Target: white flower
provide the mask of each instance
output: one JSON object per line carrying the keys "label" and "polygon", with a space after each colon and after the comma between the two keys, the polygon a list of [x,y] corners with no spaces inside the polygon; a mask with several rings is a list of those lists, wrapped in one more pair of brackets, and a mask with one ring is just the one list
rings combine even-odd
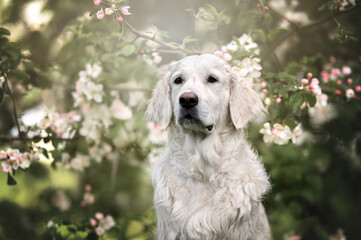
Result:
{"label": "white flower", "polygon": [[100,137],[100,133],[98,125],[100,124],[98,122],[88,118],[86,118],[83,122],[79,132],[80,135],[85,137],[90,140],[99,141]]}
{"label": "white flower", "polygon": [[296,138],[302,134],[302,128],[301,124],[298,124],[293,131],[292,136],[292,140],[293,144],[296,144],[297,140],[298,139]]}
{"label": "white flower", "polygon": [[274,124],[272,130],[269,122],[265,122],[264,127],[260,131],[261,134],[263,134],[263,139],[265,143],[269,143],[272,142],[279,145],[283,145],[288,143],[291,138],[293,143],[296,143],[297,137],[302,134],[302,129],[300,124],[296,126],[296,127],[292,132],[288,125],[282,125],[278,123]]}
{"label": "white flower", "polygon": [[159,54],[159,52],[154,52],[153,54],[152,52],[153,59],[153,63],[156,64],[160,64],[160,63],[162,60],[162,58]]}
{"label": "white flower", "polygon": [[68,197],[63,190],[57,190],[55,196],[51,199],[53,205],[61,211],[66,211],[70,209],[71,203]]}
{"label": "white flower", "polygon": [[241,76],[245,77],[245,78],[248,82],[252,83],[255,78],[259,78],[261,75],[260,69],[261,70],[262,70],[262,66],[259,64],[260,60],[259,58],[245,58],[239,63],[238,61]]}
{"label": "white flower", "polygon": [[346,97],[349,98],[353,98],[355,95],[355,93],[353,89],[347,89],[346,92]]}
{"label": "white flower", "polygon": [[248,52],[252,52],[252,51],[257,55],[259,55],[260,50],[258,48],[258,44],[254,42],[253,41],[250,35],[244,34],[239,38],[240,45],[244,47],[244,49]]}
{"label": "white flower", "polygon": [[89,153],[92,158],[98,163],[101,163],[104,156],[105,156],[105,152],[104,149],[98,146],[94,146],[90,148],[89,149]]}
{"label": "white flower", "polygon": [[112,9],[108,8],[105,9],[105,14],[108,15],[110,15],[114,13],[114,11]]}
{"label": "white flower", "polygon": [[147,123],[147,127],[149,131],[148,139],[153,143],[158,144],[164,144],[168,139],[167,135],[167,131],[162,130],[159,124],[156,124],[152,122]]}
{"label": "white flower", "polygon": [[238,50],[238,45],[234,40],[232,41],[226,45],[226,46],[228,50],[233,52]]}
{"label": "white flower", "polygon": [[45,118],[41,120],[40,120],[38,124],[38,127],[41,129],[48,129],[46,128],[50,127],[51,122],[50,121],[50,120]]}
{"label": "white flower", "polygon": [[113,227],[115,226],[115,222],[112,216],[108,215],[105,218],[103,214],[98,212],[95,217],[99,221],[97,226],[95,228],[96,233],[100,236],[104,234],[105,232],[109,230]]}
{"label": "white flower", "polygon": [[338,115],[337,114],[335,107],[332,105],[327,103],[328,96],[325,94],[321,94],[316,96],[316,102],[315,107],[311,108],[308,109],[308,114],[309,112],[311,124],[315,127],[318,127],[324,123],[329,121]]}
{"label": "white flower", "polygon": [[103,94],[103,85],[101,84],[96,84],[92,82],[88,82],[86,85],[86,87],[83,92],[87,98],[88,101],[93,100],[98,103],[102,102],[103,98],[102,96]]}
{"label": "white flower", "polygon": [[94,79],[98,77],[102,71],[102,67],[99,64],[95,63],[94,63],[92,67],[90,64],[87,64],[86,67],[86,71],[87,75]]}
{"label": "white flower", "polygon": [[272,142],[274,137],[271,130],[270,125],[270,124],[271,123],[268,122],[264,123],[264,129],[263,127],[260,131],[260,133],[264,135],[263,138],[264,142],[267,143]]}
{"label": "white flower", "polygon": [[65,167],[67,167],[80,172],[84,171],[84,167],[85,168],[90,166],[90,163],[89,156],[78,153],[77,154],[75,158],[71,159],[70,163]]}
{"label": "white flower", "polygon": [[121,120],[130,120],[133,116],[131,109],[126,106],[121,100],[117,99],[115,99],[112,103],[111,107],[111,111],[112,111],[114,117]]}
{"label": "white flower", "polygon": [[18,160],[19,164],[19,167],[23,169],[29,168],[30,166],[30,160],[28,155],[24,153],[21,153],[19,156]]}

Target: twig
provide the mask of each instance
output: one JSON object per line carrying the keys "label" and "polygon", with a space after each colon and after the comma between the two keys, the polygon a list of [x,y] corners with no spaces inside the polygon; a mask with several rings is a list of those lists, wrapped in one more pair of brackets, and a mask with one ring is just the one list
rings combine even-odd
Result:
{"label": "twig", "polygon": [[[30,138],[22,136],[23,137],[14,137],[0,136],[0,142],[9,142],[26,141],[34,141],[34,138]],[[72,138],[54,138],[55,140],[64,141],[70,141],[68,142],[79,140],[79,137],[76,137]]]}
{"label": "twig", "polygon": [[272,54],[279,45],[294,34],[302,30],[303,30],[314,27],[328,21],[329,20],[335,18],[335,17],[352,11],[360,7],[360,5],[356,5],[358,6],[351,7],[350,9],[343,11],[338,11],[324,18],[309,24],[307,24],[303,26],[299,26],[291,31],[287,33],[281,37],[276,41],[275,41],[262,58],[262,62],[266,61]]}
{"label": "twig", "polygon": [[[276,64],[279,69],[279,70],[283,70],[283,67],[275,52],[274,51],[272,55]],[[265,35],[266,42],[268,46],[269,48],[271,44],[268,37],[268,30],[265,24],[261,24],[263,25],[263,30],[265,34]],[[264,18],[263,19],[262,23],[263,21],[264,23]],[[264,15],[262,16],[264,17]]]}
{"label": "twig", "polygon": [[129,30],[136,35],[141,38],[147,39],[156,43],[164,47],[174,51],[178,51],[184,54],[192,54],[199,53],[197,52],[183,48],[161,40],[156,38],[155,36],[150,36],[146,34],[144,34],[135,29],[130,23],[125,20],[124,21]]}
{"label": "twig", "polygon": [[17,115],[15,99],[13,95],[8,82],[7,75],[1,66],[2,77],[3,75],[4,79],[4,83],[8,93],[12,101],[13,113],[14,121],[15,121],[18,132],[19,137],[20,137],[21,139],[22,135],[20,128],[20,125],[18,119],[18,115]]}
{"label": "twig", "polygon": [[295,23],[289,19],[278,12],[270,7],[269,6],[269,10],[276,14],[277,15],[281,18],[285,20],[291,24],[295,29],[299,28],[299,25]]}

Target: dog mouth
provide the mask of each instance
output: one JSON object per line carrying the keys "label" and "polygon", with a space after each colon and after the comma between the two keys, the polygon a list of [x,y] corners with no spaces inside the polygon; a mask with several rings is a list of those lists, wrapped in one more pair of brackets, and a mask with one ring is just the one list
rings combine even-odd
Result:
{"label": "dog mouth", "polygon": [[183,112],[182,116],[179,120],[179,124],[188,129],[189,128],[190,129],[197,130],[197,129],[207,133],[212,133],[214,130],[214,124],[206,124],[199,119],[196,112],[188,111],[184,112]]}

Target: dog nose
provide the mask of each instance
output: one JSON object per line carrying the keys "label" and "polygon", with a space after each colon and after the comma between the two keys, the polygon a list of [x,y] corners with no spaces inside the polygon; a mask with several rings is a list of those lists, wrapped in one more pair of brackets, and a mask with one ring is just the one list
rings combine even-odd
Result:
{"label": "dog nose", "polygon": [[190,92],[186,92],[180,95],[179,102],[182,107],[188,109],[193,107],[197,105],[198,103],[198,96],[194,93]]}

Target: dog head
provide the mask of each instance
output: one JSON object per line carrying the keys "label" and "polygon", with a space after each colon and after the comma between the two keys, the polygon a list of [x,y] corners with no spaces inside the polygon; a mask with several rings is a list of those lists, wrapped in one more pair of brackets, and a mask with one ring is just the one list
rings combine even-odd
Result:
{"label": "dog head", "polygon": [[246,81],[242,79],[236,68],[232,68],[224,61],[220,57],[208,54],[187,57],[177,62],[171,66],[165,78],[159,81],[154,91],[146,112],[147,117],[150,121],[159,122],[164,129],[173,121],[180,128],[184,131],[203,132],[208,134],[213,132],[215,128],[219,127],[223,124],[228,124],[231,120],[236,129],[240,129],[246,126],[247,122],[263,108],[262,102]]}

